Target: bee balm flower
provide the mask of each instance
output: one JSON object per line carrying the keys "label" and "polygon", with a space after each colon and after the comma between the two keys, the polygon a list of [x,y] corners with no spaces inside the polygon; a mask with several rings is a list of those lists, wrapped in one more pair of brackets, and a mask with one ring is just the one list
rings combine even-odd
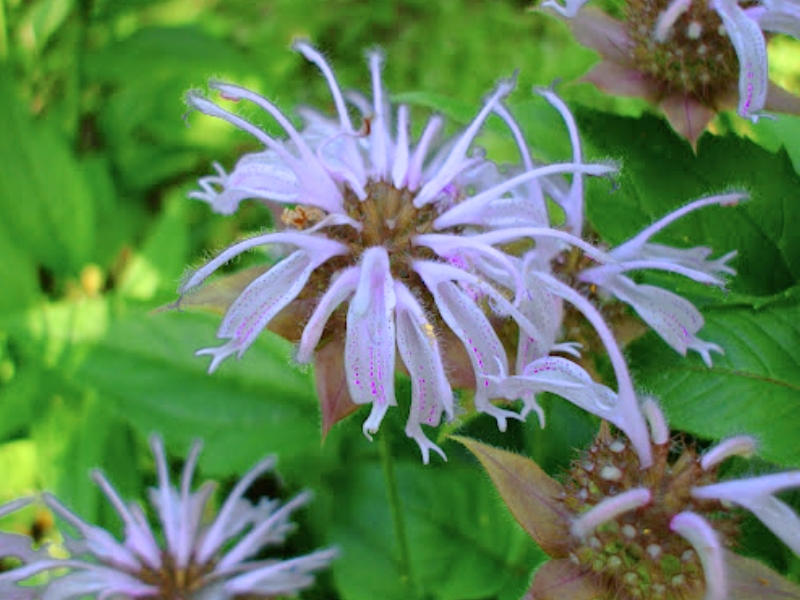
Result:
{"label": "bee balm flower", "polygon": [[[9,593],[2,598],[38,598],[40,590],[48,600],[70,600],[87,597],[145,600],[179,599],[190,600],[232,600],[240,598],[271,598],[301,590],[313,582],[313,572],[326,567],[336,555],[335,550],[324,550],[293,559],[252,559],[265,547],[281,543],[294,526],[289,522],[290,513],[308,500],[308,494],[302,494],[282,506],[276,500],[263,500],[255,506],[242,496],[255,479],[274,466],[274,458],[263,459],[236,485],[213,520],[207,521],[208,502],[216,486],[209,481],[192,493],[191,484],[201,444],[193,445],[183,471],[179,488],[170,484],[167,461],[162,440],[155,435],[151,440],[158,473],[158,487],[152,490],[150,499],[163,533],[163,543],[149,523],[141,506],[124,502],[104,476],[98,472],[93,477],[124,523],[124,538],[121,543],[107,531],[84,521],[51,495],[44,495],[45,504],[77,532],[78,540],[66,536],[65,545],[71,556],[65,559],[43,558],[30,561],[24,566],[0,575],[0,591]],[[47,570],[58,573],[50,582],[39,586],[16,585]]]}
{"label": "bee balm flower", "polygon": [[[428,121],[415,144],[411,141],[408,106],[390,107],[381,79],[382,57],[375,51],[368,56],[373,85],[371,101],[359,94],[343,95],[328,63],[309,44],[299,43],[296,49],[321,70],[330,87],[336,112],[334,119],[306,108],[302,113],[306,127],[298,131],[275,106],[261,96],[231,84],[211,82],[223,100],[247,100],[265,111],[285,130],[288,139],[280,141],[197,92],[190,92],[186,101],[193,108],[236,125],[262,142],[265,150],[244,156],[229,175],[218,166],[218,175],[201,179],[202,190],[191,195],[209,203],[216,212],[232,213],[244,198],[289,205],[283,213],[284,230],[253,237],[233,245],[188,276],[178,292],[188,295],[228,260],[254,247],[278,244],[292,248],[288,255],[250,281],[230,305],[217,334],[228,342],[199,352],[211,356],[210,372],[231,354],[240,357],[267,326],[298,342],[296,362],[315,363],[325,428],[359,404],[372,406],[363,428],[368,436],[377,430],[388,408],[396,404],[394,377],[396,363],[401,362],[411,377],[413,395],[405,433],[419,444],[426,463],[431,450],[442,453],[424,434],[421,425],[435,426],[455,414],[453,385],[475,387],[475,408],[496,418],[500,427],[520,415],[492,404],[487,378],[508,373],[508,354],[497,323],[515,323],[513,341],[551,338],[559,324],[559,312],[547,298],[537,298],[548,312],[540,313],[525,288],[521,259],[497,248],[521,239],[530,247],[531,227],[544,248],[560,233],[550,228],[541,183],[563,204],[582,192],[581,174],[602,175],[614,170],[611,166],[581,162],[537,167],[517,135],[525,164],[502,172],[477,149],[471,150],[482,125],[493,111],[501,115],[516,136],[519,130],[501,102],[514,88],[512,81],[502,81],[464,131],[443,143],[437,141],[444,121],[436,115]],[[569,395],[587,383],[581,379],[550,384],[549,391]],[[354,127],[345,98],[362,113],[362,127]],[[548,178],[565,173],[574,175],[571,187]],[[540,351],[549,352],[555,343],[547,342]]]}
{"label": "bee balm flower", "polygon": [[800,597],[799,587],[759,563],[731,552],[738,537],[739,507],[751,511],[796,553],[800,554],[800,518],[774,494],[800,485],[800,472],[779,473],[736,480],[719,480],[718,466],[731,456],[751,457],[757,445],[748,435],[731,438],[701,454],[690,444],[671,439],[667,424],[657,405],[650,399],[643,406],[651,425],[653,465],[644,469],[627,439],[613,434],[605,422],[594,444],[575,461],[563,484],[549,477],[529,459],[466,439],[460,439],[482,462],[516,519],[553,559],[537,571],[525,600],[598,600],[635,599],[740,600]]}
{"label": "bee balm flower", "polygon": [[626,20],[618,21],[599,11],[581,8],[588,0],[569,0],[563,6],[554,0],[542,3],[565,17],[580,42],[600,53],[603,60],[585,78],[606,92],[629,96],[637,96],[660,105],[674,129],[690,141],[693,146],[717,111],[736,108],[740,115],[756,122],[764,110],[800,114],[800,99],[769,81],[766,32],[780,32],[800,38],[800,8],[790,0],[743,2],[733,0],[632,0],[626,4]]}

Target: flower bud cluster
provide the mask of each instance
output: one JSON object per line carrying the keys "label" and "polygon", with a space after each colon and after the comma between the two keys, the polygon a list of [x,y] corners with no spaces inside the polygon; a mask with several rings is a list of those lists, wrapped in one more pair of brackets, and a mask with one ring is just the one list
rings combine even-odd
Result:
{"label": "flower bud cluster", "polygon": [[726,34],[722,20],[707,2],[696,2],[689,4],[672,23],[669,0],[630,0],[626,6],[626,26],[632,43],[631,55],[638,68],[664,87],[664,94],[673,89],[680,89],[701,99],[712,100],[720,94],[736,87],[738,79],[738,61],[734,48]]}
{"label": "flower bud cluster", "polygon": [[[578,529],[568,556],[572,562],[598,575],[609,589],[619,589],[623,597],[639,599],[674,599],[700,597],[704,589],[703,566],[697,553],[689,541],[670,528],[674,517],[688,511],[700,516],[712,524],[723,545],[730,546],[738,532],[738,510],[715,500],[700,500],[692,496],[693,487],[714,484],[717,478],[717,469],[703,470],[699,453],[681,438],[653,445],[653,466],[641,470],[638,457],[625,438],[613,435],[609,427],[604,425],[594,444],[575,461],[566,481],[564,503],[577,517],[573,530]],[[633,510],[615,515],[591,530],[581,530],[581,516],[630,490],[642,490],[646,503]]]}

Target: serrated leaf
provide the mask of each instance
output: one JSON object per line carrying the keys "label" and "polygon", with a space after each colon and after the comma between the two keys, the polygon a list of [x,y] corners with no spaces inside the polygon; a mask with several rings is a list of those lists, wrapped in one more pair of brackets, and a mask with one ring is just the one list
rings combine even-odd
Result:
{"label": "serrated leaf", "polygon": [[725,349],[725,356],[715,357],[713,368],[708,368],[697,358],[686,359],[672,353],[665,345],[655,343],[651,336],[636,343],[629,352],[641,386],[661,399],[673,427],[700,435],[717,439],[741,433],[753,434],[759,441],[760,455],[783,466],[800,466],[800,447],[797,443],[800,433],[800,311],[795,303],[770,305],[760,311],[745,307],[708,309],[705,314],[707,324],[702,333]]}
{"label": "serrated leaf", "polygon": [[800,237],[796,234],[800,213],[797,191],[800,187],[800,180],[785,151],[769,152],[749,140],[731,135],[724,137],[705,135],[700,140],[696,158],[685,142],[669,129],[665,122],[650,116],[633,119],[580,110],[577,114],[582,134],[593,157],[619,159],[621,163],[619,186],[614,190],[595,188],[587,204],[589,218],[602,237],[613,243],[624,241],[660,217],[696,198],[734,189],[743,189],[750,194],[750,200],[735,208],[711,207],[686,216],[670,226],[655,239],[682,247],[697,245],[710,246],[718,256],[735,249],[740,253],[733,264],[739,273],[730,283],[731,290],[756,295],[772,295],[791,287],[800,279]]}
{"label": "serrated leaf", "polygon": [[3,133],[3,143],[0,148],[0,212],[14,218],[4,218],[0,227],[0,236],[7,236],[23,254],[20,268],[24,269],[32,261],[43,264],[55,273],[77,272],[88,258],[94,240],[94,210],[91,190],[84,177],[81,165],[72,154],[66,142],[44,123],[34,123],[19,102],[6,74],[0,72],[0,129]]}
{"label": "serrated leaf", "polygon": [[193,439],[200,438],[205,442],[204,465],[209,474],[228,474],[234,471],[242,472],[264,455],[273,452],[287,458],[319,447],[319,412],[309,375],[289,365],[290,345],[267,332],[249,349],[240,362],[229,360],[213,375],[206,374],[207,360],[193,356],[198,349],[214,344],[213,335],[218,319],[205,314],[168,313],[134,317],[114,324],[80,368],[78,376],[83,383],[93,387],[145,436],[154,431],[167,433],[174,444],[188,445]]}
{"label": "serrated leaf", "polygon": [[[492,491],[475,472],[450,465],[445,469],[422,468],[417,464],[399,464],[396,470],[404,520],[407,529],[413,573],[419,596],[439,600],[465,600],[489,598],[520,598],[528,582],[530,572],[544,557],[524,532],[497,509],[497,501]],[[350,471],[346,480],[338,479],[330,492],[336,496],[335,520],[329,536],[342,548],[342,557],[333,565],[337,587],[345,600],[407,600],[407,587],[401,583],[394,540],[389,535],[391,516],[386,500],[385,482],[378,466],[362,464],[359,469]]]}

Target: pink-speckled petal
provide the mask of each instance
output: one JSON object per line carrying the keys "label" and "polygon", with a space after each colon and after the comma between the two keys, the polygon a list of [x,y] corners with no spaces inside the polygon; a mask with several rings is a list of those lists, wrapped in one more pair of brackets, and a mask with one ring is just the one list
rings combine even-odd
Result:
{"label": "pink-speckled petal", "polygon": [[306,251],[299,249],[250,284],[231,306],[218,331],[217,338],[231,340],[223,346],[199,350],[196,355],[212,355],[212,361],[209,366],[209,372],[215,371],[224,359],[235,353],[241,357],[272,319],[298,295],[302,290],[315,267],[313,262]]}
{"label": "pink-speckled petal", "polygon": [[508,363],[505,350],[492,325],[474,299],[457,284],[452,281],[453,274],[451,269],[444,265],[427,261],[416,261],[413,267],[419,274],[432,294],[440,314],[451,330],[461,341],[469,356],[476,379],[475,408],[495,417],[501,430],[505,430],[507,418],[519,419],[519,415],[513,412],[501,409],[491,404],[488,392],[489,384],[484,380],[485,376],[501,376],[508,372]]}
{"label": "pink-speckled petal", "polygon": [[366,436],[376,431],[388,407],[396,404],[394,389],[394,377],[396,349],[394,312],[396,300],[387,251],[382,247],[372,247],[362,254],[360,277],[357,289],[350,303],[347,318],[345,362],[350,395],[355,404],[372,404],[372,411],[363,427]]}
{"label": "pink-speckled petal", "polygon": [[637,284],[625,276],[619,275],[603,282],[603,287],[617,298],[633,307],[642,319],[660,335],[665,342],[682,355],[686,355],[687,350],[691,349],[699,353],[708,366],[712,364],[711,352],[723,353],[722,349],[715,344],[700,339],[696,335],[704,325],[704,318],[698,309],[689,301],[678,295],[658,287],[644,284]]}
{"label": "pink-speckled petal", "polygon": [[419,444],[423,457],[423,463],[428,463],[431,449],[445,458],[443,452],[425,436],[420,425],[437,426],[444,411],[449,418],[453,418],[453,392],[448,381],[442,359],[438,341],[433,325],[427,319],[421,306],[406,286],[398,282],[395,285],[397,300],[397,342],[400,355],[408,370],[412,385],[412,402],[405,433]]}
{"label": "pink-speckled petal", "polygon": [[768,89],[768,71],[766,43],[763,33],[757,23],[745,13],[736,0],[712,0],[710,4],[720,17],[725,27],[726,33],[734,47],[739,63],[739,96],[738,113],[742,116],[756,122],[765,107]]}

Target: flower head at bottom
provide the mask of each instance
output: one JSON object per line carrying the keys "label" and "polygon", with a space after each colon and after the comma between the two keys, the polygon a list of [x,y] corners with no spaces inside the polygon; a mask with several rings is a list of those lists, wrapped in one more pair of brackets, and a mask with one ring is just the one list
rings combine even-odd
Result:
{"label": "flower head at bottom", "polygon": [[742,557],[731,551],[738,537],[741,508],[748,509],[796,553],[800,553],[800,518],[774,494],[788,488],[800,486],[800,472],[780,473],[736,480],[718,481],[718,466],[730,456],[752,456],[757,444],[748,436],[733,437],[700,454],[692,444],[672,438],[659,407],[651,400],[642,405],[651,425],[654,464],[644,469],[629,441],[613,433],[605,422],[593,444],[575,462],[562,483],[550,478],[531,460],[469,440],[461,439],[483,464],[512,513],[534,539],[553,559],[537,571],[525,600],[745,600],[773,598],[800,598],[800,588],[755,560]]}
{"label": "flower head at bottom", "polygon": [[[282,543],[295,526],[289,521],[291,512],[308,501],[309,494],[302,494],[282,505],[276,500],[264,499],[254,506],[243,495],[256,479],[274,466],[276,460],[271,456],[258,463],[238,482],[213,519],[208,521],[209,501],[216,486],[208,481],[192,493],[191,486],[201,444],[193,445],[182,473],[180,487],[171,485],[162,438],[152,436],[151,446],[156,459],[158,487],[151,489],[150,500],[163,535],[163,542],[147,519],[141,505],[125,503],[102,473],[94,472],[94,479],[124,523],[124,539],[120,542],[105,529],[87,523],[49,494],[44,495],[44,503],[77,533],[77,537],[64,536],[69,558],[38,557],[27,560],[25,565],[0,575],[1,597],[27,600],[42,597],[52,600],[74,600],[87,598],[126,600],[210,600],[267,599],[295,593],[313,583],[313,573],[328,566],[336,555],[336,550],[321,550],[308,555],[286,560],[256,558],[266,547]],[[27,585],[26,581],[44,572],[55,574],[50,581],[37,585]]]}

